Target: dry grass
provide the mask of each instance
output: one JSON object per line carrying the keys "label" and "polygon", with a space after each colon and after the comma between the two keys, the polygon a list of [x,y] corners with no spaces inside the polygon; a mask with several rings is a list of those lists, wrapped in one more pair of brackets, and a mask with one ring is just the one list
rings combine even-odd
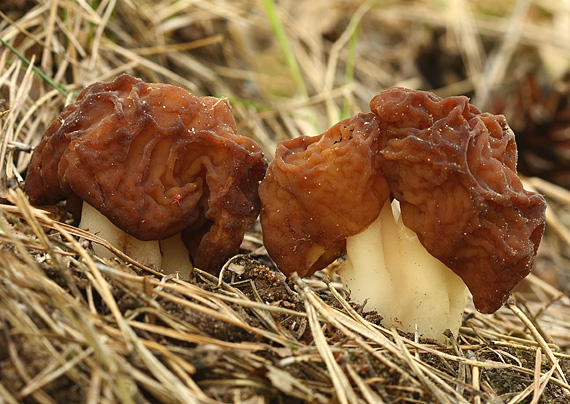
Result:
{"label": "dry grass", "polygon": [[229,97],[241,133],[257,140],[270,159],[277,141],[303,134],[316,134],[345,117],[364,110],[372,96],[388,86],[398,85],[435,90],[439,95],[467,94],[483,109],[492,107],[494,94],[512,86],[529,71],[539,71],[554,83],[570,68],[570,7],[567,2],[519,0],[515,2],[449,0],[440,2],[338,1],[193,1],[107,0],[90,2],[66,0],[6,0],[0,12],[0,182],[0,402],[74,403],[217,402],[254,403],[545,403],[570,401],[570,313],[568,255],[570,243],[570,192],[541,179],[527,178],[528,185],[545,194],[549,202],[548,227],[534,271],[506,306],[493,315],[481,315],[468,306],[458,340],[442,345],[383,328],[377,317],[348,302],[337,281],[321,273],[311,278],[286,280],[270,268],[255,228],[247,234],[242,254],[232,259],[220,279],[198,271],[190,282],[163,276],[120,254],[118,260],[104,261],[93,254],[89,243],[107,243],[66,223],[65,211],[51,206],[50,213],[30,206],[20,190],[32,147],[37,144],[44,130],[83,86],[128,72],[146,80],[180,85],[197,94]]}

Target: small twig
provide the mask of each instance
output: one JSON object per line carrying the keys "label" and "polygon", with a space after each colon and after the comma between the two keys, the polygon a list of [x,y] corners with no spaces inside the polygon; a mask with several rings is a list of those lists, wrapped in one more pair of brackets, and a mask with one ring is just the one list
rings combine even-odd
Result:
{"label": "small twig", "polygon": [[536,352],[535,358],[534,377],[533,384],[533,388],[534,392],[533,397],[531,404],[537,404],[540,396],[540,391],[539,393],[540,385],[540,381],[542,361],[542,352],[539,347]]}
{"label": "small twig", "polygon": [[525,315],[523,311],[519,309],[516,305],[509,301],[506,305],[523,323],[529,330],[542,349],[546,354],[551,364],[555,370],[555,372],[559,379],[567,386],[569,386],[565,388],[570,392],[570,387],[562,370],[559,365],[559,361],[555,357],[552,351],[545,340],[540,334],[537,329],[529,318]]}
{"label": "small twig", "polygon": [[397,345],[400,349],[406,362],[410,367],[416,376],[421,380],[423,385],[429,389],[439,403],[450,404],[452,403],[449,398],[442,395],[442,391],[438,389],[417,365],[417,360],[414,360],[414,358],[403,343],[402,339],[395,329],[392,329],[392,334],[395,341]]}
{"label": "small twig", "polygon": [[340,368],[331,351],[328,343],[323,333],[317,316],[317,312],[315,308],[307,297],[307,288],[302,286],[302,281],[295,273],[293,277],[296,284],[301,285],[300,292],[301,297],[304,301],[307,314],[316,347],[322,358],[330,374],[331,380],[335,388],[337,399],[341,404],[358,403],[357,397],[349,381],[344,373]]}
{"label": "small twig", "polygon": [[[475,365],[471,367],[472,383],[472,385],[475,391],[480,392],[480,375],[479,366]],[[474,402],[475,404],[479,404],[481,403],[481,399],[480,394],[479,394],[474,397]]]}

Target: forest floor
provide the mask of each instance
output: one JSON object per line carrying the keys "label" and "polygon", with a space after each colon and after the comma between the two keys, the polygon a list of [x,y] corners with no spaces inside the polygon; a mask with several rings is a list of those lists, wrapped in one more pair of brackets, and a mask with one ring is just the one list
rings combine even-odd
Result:
{"label": "forest floor", "polygon": [[[570,218],[569,89],[570,81],[570,4],[566,1],[368,1],[288,0],[141,1],[4,0],[0,16],[0,403],[435,403],[570,403]],[[63,206],[31,207],[22,191],[31,152],[48,126],[85,85],[110,80],[125,72],[148,81],[175,84],[196,94],[228,98],[241,134],[257,140],[270,162],[277,142],[303,135],[318,135],[343,118],[368,110],[369,99],[384,89],[396,85],[436,92],[440,96],[467,95],[480,110],[505,114],[517,137],[520,170],[526,185],[545,195],[548,203],[547,226],[533,272],[516,288],[511,299],[496,314],[482,315],[468,302],[458,336],[441,343],[383,327],[381,316],[350,300],[332,268],[305,279],[284,277],[266,255],[258,222],[247,231],[240,253],[229,261],[219,278],[196,269],[190,280],[164,275],[143,266],[121,253],[111,260],[97,256],[90,245],[106,242],[77,228]]]}

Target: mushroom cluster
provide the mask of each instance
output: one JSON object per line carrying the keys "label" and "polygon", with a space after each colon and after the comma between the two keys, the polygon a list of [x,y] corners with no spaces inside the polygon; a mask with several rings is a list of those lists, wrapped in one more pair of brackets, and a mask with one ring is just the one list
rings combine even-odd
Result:
{"label": "mushroom cluster", "polygon": [[319,136],[297,138],[278,143],[275,160],[267,167],[261,149],[253,140],[237,135],[235,120],[225,99],[197,97],[178,87],[164,84],[149,84],[125,74],[108,83],[96,83],[84,89],[51,125],[34,151],[24,187],[32,204],[52,204],[64,200],[81,221],[79,226],[99,235],[144,264],[188,276],[193,264],[215,274],[238,249],[247,228],[260,216],[265,248],[283,273],[309,276],[346,254],[338,273],[355,301],[365,302],[384,317],[384,323],[440,340],[447,329],[457,334],[469,288],[478,311],[493,313],[506,301],[512,288],[530,272],[544,230],[546,201],[539,195],[525,190],[516,172],[517,152],[514,135],[503,116],[482,113],[464,97],[441,98],[431,93],[391,87],[372,99],[369,111],[341,121]]}
{"label": "mushroom cluster", "polygon": [[476,308],[483,313],[493,313],[504,303],[513,287],[530,272],[545,225],[545,201],[541,196],[525,190],[516,173],[517,152],[514,135],[503,117],[482,113],[464,97],[441,98],[431,93],[392,87],[374,97],[370,104],[371,111],[340,122],[320,136],[297,138],[280,143],[259,190],[262,203],[261,222],[267,251],[284,273],[307,276],[326,266],[346,253],[347,257],[338,273],[355,300],[368,301],[368,307],[377,310],[384,318],[384,324],[413,332],[417,327],[425,336],[440,339],[446,328],[457,334],[466,300],[465,284],[472,293]]}
{"label": "mushroom cluster", "polygon": [[260,210],[258,183],[263,178],[267,165],[260,147],[251,139],[237,134],[235,119],[226,100],[212,97],[198,97],[179,87],[163,84],[150,84],[128,75],[121,75],[112,82],[91,84],[81,92],[76,101],[65,108],[59,118],[51,124],[34,152],[26,178],[25,191],[33,204],[52,204],[65,199],[77,214],[82,210],[80,226],[100,236],[144,263],[171,272],[178,271],[187,276],[191,268],[190,259],[199,268],[215,273],[237,251],[248,226],[256,220]]}

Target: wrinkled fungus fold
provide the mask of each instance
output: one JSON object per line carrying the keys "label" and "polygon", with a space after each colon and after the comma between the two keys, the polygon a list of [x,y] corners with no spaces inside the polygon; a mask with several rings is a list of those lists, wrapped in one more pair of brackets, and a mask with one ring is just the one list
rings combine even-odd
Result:
{"label": "wrinkled fungus fold", "polygon": [[261,218],[266,249],[281,270],[289,275],[296,271],[300,276],[309,276],[331,263],[345,252],[346,238],[357,233],[373,221],[378,215],[384,202],[390,193],[387,182],[380,171],[377,144],[378,122],[371,113],[363,114],[341,121],[320,136],[295,138],[278,144],[275,159],[270,165],[259,190],[263,203]]}
{"label": "wrinkled fungus fold", "polygon": [[163,240],[180,233],[195,265],[212,272],[219,270],[225,261],[237,252],[246,228],[257,218],[260,208],[257,187],[265,172],[266,164],[260,147],[252,140],[237,134],[236,124],[227,100],[210,97],[198,97],[181,88],[167,84],[147,83],[126,74],[108,83],[96,83],[84,89],[73,104],[68,105],[48,129],[33,154],[26,180],[26,192],[33,204],[52,204],[65,199],[72,202],[80,200],[94,207],[119,228],[139,240]]}
{"label": "wrinkled fungus fold", "polygon": [[371,110],[378,117],[380,132],[380,164],[394,197],[400,201],[403,223],[415,232],[426,250],[445,264],[461,277],[471,292],[477,309],[484,313],[494,312],[505,302],[514,286],[529,274],[544,230],[546,205],[542,196],[524,189],[516,173],[517,151],[514,134],[503,116],[482,113],[464,97],[451,97],[442,99],[430,93],[394,88],[379,94],[370,103]]}
{"label": "wrinkled fungus fold", "polygon": [[477,309],[484,313],[494,312],[504,303],[513,287],[530,272],[545,225],[545,202],[542,196],[525,190],[516,172],[517,152],[514,135],[503,116],[482,113],[464,97],[441,98],[432,93],[392,87],[374,97],[370,104],[371,111],[340,122],[319,136],[298,138],[281,142],[259,190],[262,203],[261,221],[266,249],[280,269],[287,274],[296,272],[305,277],[324,267],[346,253],[346,239],[363,231],[377,218],[384,203],[390,198],[399,200],[403,224],[414,232],[425,249],[459,276],[471,291]]}

